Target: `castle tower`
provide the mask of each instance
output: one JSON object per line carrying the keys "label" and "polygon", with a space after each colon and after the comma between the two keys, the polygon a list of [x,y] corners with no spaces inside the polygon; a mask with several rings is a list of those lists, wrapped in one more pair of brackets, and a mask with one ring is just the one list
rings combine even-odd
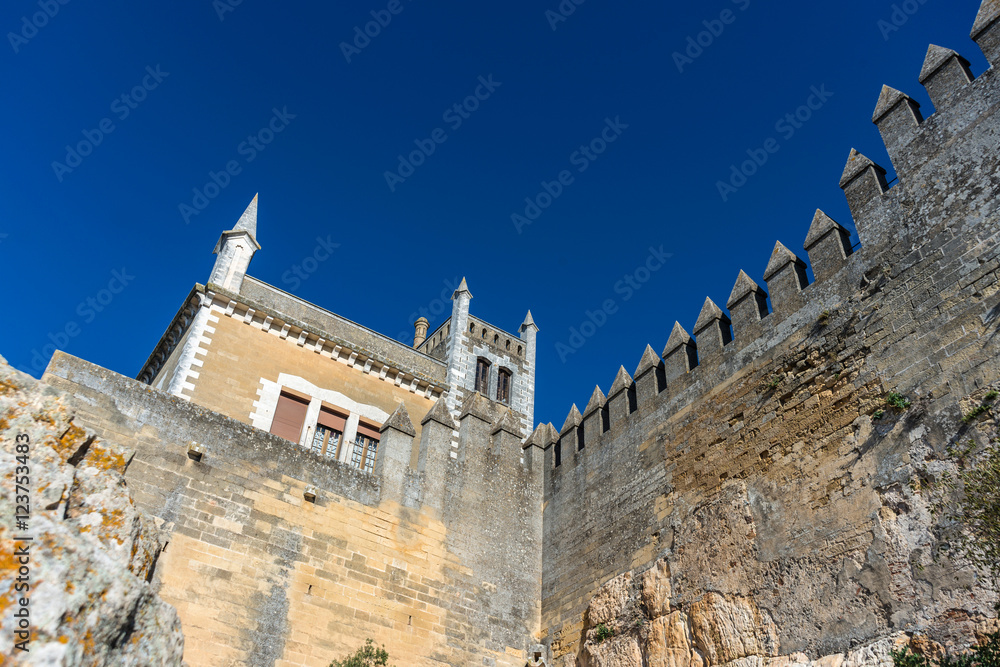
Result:
{"label": "castle tower", "polygon": [[451,387],[447,396],[447,403],[450,411],[453,415],[457,415],[464,396],[464,390],[467,385],[466,379],[475,373],[475,366],[468,354],[467,336],[470,302],[473,297],[464,277],[459,286],[452,295],[453,307],[451,319],[451,339],[448,349],[448,382]]}
{"label": "castle tower", "polygon": [[533,425],[533,414],[536,362],[536,336],[539,329],[535,323],[529,309],[524,321],[520,327],[520,338],[525,341],[526,377],[524,404],[523,409],[528,419],[528,427],[526,431],[531,432]]}
{"label": "castle tower", "polygon": [[260,247],[256,239],[257,213],[258,196],[256,194],[233,229],[223,232],[213,251],[218,256],[208,281],[232,292],[239,293],[251,259]]}

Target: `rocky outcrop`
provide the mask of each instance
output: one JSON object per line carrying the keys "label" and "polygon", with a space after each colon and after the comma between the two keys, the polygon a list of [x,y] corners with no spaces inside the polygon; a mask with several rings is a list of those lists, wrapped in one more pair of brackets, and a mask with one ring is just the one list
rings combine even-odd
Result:
{"label": "rocky outcrop", "polygon": [[[779,631],[767,610],[761,609],[752,598],[709,592],[683,610],[676,607],[670,597],[671,587],[670,565],[664,557],[641,575],[627,572],[607,582],[593,598],[587,610],[584,629],[585,642],[578,656],[566,655],[555,663],[561,667],[764,667],[893,667],[891,652],[905,647],[932,657],[940,657],[946,651],[941,645],[924,637],[897,632],[846,652],[812,658],[801,652],[782,653],[779,644]],[[998,626],[996,619],[981,619],[969,627],[970,634],[981,641]]]}
{"label": "rocky outcrop", "polygon": [[[181,665],[183,638],[176,610],[162,601],[149,585],[162,547],[160,531],[134,504],[123,478],[133,453],[111,443],[98,440],[74,424],[66,396],[9,367],[0,356],[0,477],[3,481],[0,506],[0,654],[24,665],[131,665],[140,666]],[[29,600],[29,652],[20,651],[15,645],[18,619],[14,615],[21,606],[21,597]],[[29,511],[24,525],[18,525],[13,517],[24,514],[26,499]],[[27,458],[16,448],[27,436]],[[14,586],[28,583],[28,592]]]}

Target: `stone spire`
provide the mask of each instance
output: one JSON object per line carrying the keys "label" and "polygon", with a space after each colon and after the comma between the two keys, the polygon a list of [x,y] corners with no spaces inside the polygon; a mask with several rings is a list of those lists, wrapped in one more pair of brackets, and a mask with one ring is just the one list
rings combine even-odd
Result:
{"label": "stone spire", "polygon": [[245,275],[252,258],[260,246],[256,239],[257,221],[257,206],[258,198],[256,194],[232,230],[223,231],[214,249],[217,258],[208,282],[212,283],[232,292],[239,293]]}
{"label": "stone spire", "polygon": [[254,197],[242,215],[234,228],[234,231],[246,231],[255,237],[257,232],[257,217],[258,193]]}

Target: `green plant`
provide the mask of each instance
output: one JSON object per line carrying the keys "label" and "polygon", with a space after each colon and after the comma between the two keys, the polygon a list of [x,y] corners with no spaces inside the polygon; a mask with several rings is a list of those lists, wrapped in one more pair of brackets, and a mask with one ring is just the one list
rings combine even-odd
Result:
{"label": "green plant", "polygon": [[[994,443],[975,464],[966,466],[965,457],[970,455],[971,450],[962,451],[960,461],[961,466],[955,478],[943,474],[932,508],[934,515],[941,518],[941,545],[939,551],[947,554],[949,558],[963,559],[973,566],[988,572],[995,590],[1000,591],[1000,447]],[[1000,601],[996,606],[1000,612]]]}
{"label": "green plant", "polygon": [[372,639],[368,638],[365,645],[357,650],[354,654],[340,661],[334,660],[329,667],[383,667],[388,665],[388,654],[384,647],[376,648]]}
{"label": "green plant", "polygon": [[825,326],[829,321],[831,314],[829,310],[824,310],[820,315],[818,320],[819,324]]}
{"label": "green plant", "polygon": [[594,636],[594,642],[601,643],[614,636],[615,633],[614,629],[604,624],[599,624],[596,628]]}
{"label": "green plant", "polygon": [[872,418],[873,420],[877,420],[881,419],[884,415],[884,411],[882,410],[877,410],[873,413]]}
{"label": "green plant", "polygon": [[887,397],[886,401],[889,406],[900,410],[904,410],[910,407],[911,403],[906,397],[896,392],[890,392]]}
{"label": "green plant", "polygon": [[770,389],[776,389],[783,381],[783,376],[774,375],[771,379],[767,386]]}
{"label": "green plant", "polygon": [[983,414],[989,411],[991,406],[985,404],[981,404],[965,415],[962,420],[965,423],[970,423]]}
{"label": "green plant", "polygon": [[1000,394],[997,390],[990,390],[984,397],[984,401],[991,401],[997,398]]}
{"label": "green plant", "polygon": [[937,661],[932,661],[922,654],[911,652],[908,647],[898,650],[891,651],[894,667],[1000,667],[1000,632],[987,635],[986,641],[974,647],[970,651],[957,655],[946,655]]}

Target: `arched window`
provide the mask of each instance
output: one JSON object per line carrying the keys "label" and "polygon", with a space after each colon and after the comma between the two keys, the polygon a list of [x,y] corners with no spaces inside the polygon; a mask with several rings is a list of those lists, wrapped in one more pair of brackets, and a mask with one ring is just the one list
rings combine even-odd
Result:
{"label": "arched window", "polygon": [[488,332],[486,328],[483,328],[481,333],[481,337],[482,339],[486,339],[487,335]]}
{"label": "arched window", "polygon": [[475,382],[475,390],[487,396],[489,385],[489,373],[490,363],[485,359],[479,357],[477,364]]}
{"label": "arched window", "polygon": [[517,349],[517,353],[519,357],[520,356],[522,355],[522,346],[519,345]]}
{"label": "arched window", "polygon": [[470,323],[470,330],[469,328],[470,333],[474,333],[475,331],[475,323]]}
{"label": "arched window", "polygon": [[499,335],[495,333],[493,342],[498,345],[499,343]]}
{"label": "arched window", "polygon": [[511,347],[511,342],[508,338],[507,342],[506,340],[505,349],[509,351]]}
{"label": "arched window", "polygon": [[497,397],[497,401],[506,404],[510,404],[512,380],[512,372],[504,367],[498,370]]}

